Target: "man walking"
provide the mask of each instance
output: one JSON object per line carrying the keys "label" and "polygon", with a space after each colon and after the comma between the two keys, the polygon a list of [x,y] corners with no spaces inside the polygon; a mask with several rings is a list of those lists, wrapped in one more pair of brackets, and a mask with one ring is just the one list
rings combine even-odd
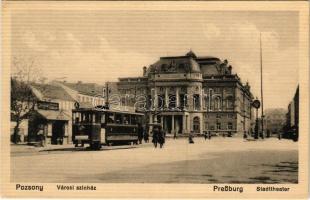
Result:
{"label": "man walking", "polygon": [[165,133],[161,126],[159,128],[159,132],[158,141],[160,145],[160,148],[162,148],[165,142]]}
{"label": "man walking", "polygon": [[159,130],[157,126],[154,126],[152,132],[152,143],[153,143],[155,148],[157,148],[157,144],[159,141]]}
{"label": "man walking", "polygon": [[141,124],[139,122],[138,127],[138,131],[137,129],[138,133],[138,136],[139,144],[142,144],[143,136],[144,129],[143,128]]}

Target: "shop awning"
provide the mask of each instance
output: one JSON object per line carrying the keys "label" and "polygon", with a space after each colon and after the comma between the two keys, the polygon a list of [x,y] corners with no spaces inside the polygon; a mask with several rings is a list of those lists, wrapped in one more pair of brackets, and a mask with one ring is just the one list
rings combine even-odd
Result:
{"label": "shop awning", "polygon": [[42,116],[48,120],[60,120],[69,121],[71,117],[70,118],[70,114],[69,114],[64,111],[45,110],[37,110],[38,113]]}

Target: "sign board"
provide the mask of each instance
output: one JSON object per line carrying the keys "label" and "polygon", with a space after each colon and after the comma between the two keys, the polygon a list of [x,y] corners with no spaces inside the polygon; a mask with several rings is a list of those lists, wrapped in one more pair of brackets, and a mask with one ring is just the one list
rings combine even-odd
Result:
{"label": "sign board", "polygon": [[59,103],[53,102],[42,101],[38,101],[37,103],[37,107],[38,109],[47,110],[59,110]]}
{"label": "sign board", "polygon": [[260,108],[260,101],[256,99],[256,101],[255,99],[252,103],[252,106],[257,109]]}

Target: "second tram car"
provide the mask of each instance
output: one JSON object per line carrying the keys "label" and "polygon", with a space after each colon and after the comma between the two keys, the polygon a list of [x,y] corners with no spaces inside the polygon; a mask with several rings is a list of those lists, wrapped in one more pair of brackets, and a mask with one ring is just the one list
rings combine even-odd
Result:
{"label": "second tram car", "polygon": [[132,112],[118,111],[106,110],[95,108],[79,108],[72,110],[72,120],[73,124],[72,131],[72,140],[76,147],[80,145],[89,144],[91,149],[100,149],[102,145],[109,145],[119,143],[138,143],[138,125],[142,120],[143,114]]}

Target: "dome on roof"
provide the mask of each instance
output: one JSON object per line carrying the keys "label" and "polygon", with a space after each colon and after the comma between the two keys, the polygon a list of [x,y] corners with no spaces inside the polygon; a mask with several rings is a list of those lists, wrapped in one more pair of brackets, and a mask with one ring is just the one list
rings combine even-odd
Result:
{"label": "dome on roof", "polygon": [[187,73],[200,72],[200,67],[198,63],[191,57],[182,56],[180,57],[163,57],[155,63],[148,68],[147,73],[151,72],[160,73]]}

